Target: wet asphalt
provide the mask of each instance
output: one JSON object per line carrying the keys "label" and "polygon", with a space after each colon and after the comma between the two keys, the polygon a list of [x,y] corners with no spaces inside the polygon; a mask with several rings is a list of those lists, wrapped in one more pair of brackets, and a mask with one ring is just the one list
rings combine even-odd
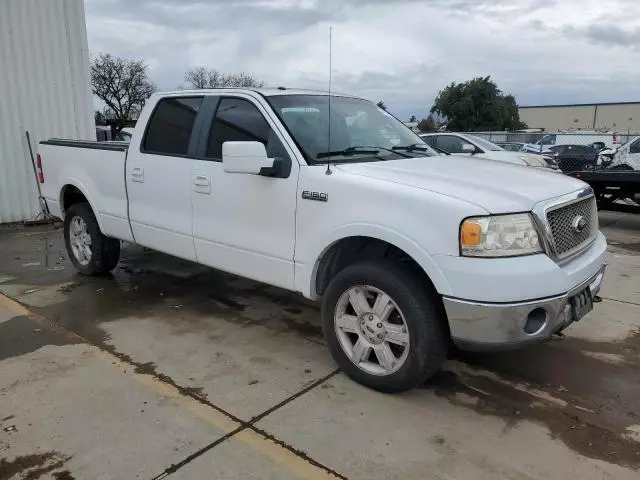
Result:
{"label": "wet asphalt", "polygon": [[[357,478],[359,471],[343,461],[327,446],[315,446],[313,439],[303,438],[306,448],[297,446],[297,435],[284,427],[260,427],[260,421],[268,422],[306,396],[310,401],[331,402],[334,396],[314,398],[335,388],[332,378],[339,375],[324,349],[317,305],[293,293],[229,275],[133,245],[124,245],[121,262],[113,274],[95,279],[78,276],[68,260],[59,224],[34,227],[0,227],[0,292],[22,304],[38,316],[17,315],[0,323],[0,367],[49,349],[88,344],[130,366],[134,374],[147,375],[176,389],[182,395],[224,413],[242,428],[248,428],[276,442],[290,454],[335,477]],[[444,369],[416,392],[407,393],[409,401],[422,394],[479,418],[499,419],[506,434],[524,421],[544,428],[550,440],[561,444],[578,457],[619,467],[640,479],[640,214],[604,212],[600,223],[609,240],[609,267],[601,301],[594,312],[554,341],[522,350],[492,354],[453,352]],[[7,431],[0,430],[0,478],[75,478],[73,471],[62,468],[75,452],[42,451],[41,445],[17,457]],[[189,361],[199,362],[202,348],[211,349],[211,357],[225,358],[230,340],[251,331],[250,340],[238,340],[237,355],[243,355],[246,342],[270,342],[260,354],[251,353],[246,365],[235,359],[215,374],[198,373],[208,368],[199,363],[190,377]],[[217,440],[185,451],[176,462],[154,468],[161,475],[179,475],[227,439]],[[13,415],[6,401],[16,390],[0,381],[0,427],[12,423]],[[268,402],[252,405],[247,388],[271,382]],[[279,387],[279,377],[269,378],[269,367],[276,364],[292,366]],[[438,452],[451,440],[439,433],[428,440]],[[157,328],[160,332],[145,351],[146,333]],[[361,402],[380,395],[363,389]],[[174,360],[178,348],[188,352],[191,344],[194,351]],[[313,352],[311,363],[303,365],[304,351]],[[339,432],[317,432],[315,436],[331,438]],[[303,341],[302,352],[289,353],[289,349]],[[276,359],[270,358],[275,346],[283,346]],[[423,478],[405,471],[403,478]],[[470,471],[456,478],[472,478]],[[221,392],[218,385],[236,393]],[[359,462],[368,462],[364,452]]]}

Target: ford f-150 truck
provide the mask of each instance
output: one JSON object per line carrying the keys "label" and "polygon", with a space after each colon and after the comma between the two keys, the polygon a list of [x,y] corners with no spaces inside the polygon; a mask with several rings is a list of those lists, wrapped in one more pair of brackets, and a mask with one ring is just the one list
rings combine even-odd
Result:
{"label": "ford f-150 truck", "polygon": [[64,219],[64,234],[70,258],[80,274],[101,275],[113,269],[119,261],[120,241],[132,242],[221,270],[297,292],[311,299],[321,299],[321,315],[326,342],[336,362],[353,379],[379,391],[402,391],[418,385],[437,371],[452,344],[464,349],[491,349],[517,347],[546,340],[590,312],[604,275],[606,240],[599,230],[596,204],[592,190],[579,180],[544,171],[487,160],[439,155],[394,117],[363,98],[282,88],[274,89],[222,89],[153,94],[141,114],[129,144],[51,139],[40,144],[36,165],[44,202],[51,213]]}

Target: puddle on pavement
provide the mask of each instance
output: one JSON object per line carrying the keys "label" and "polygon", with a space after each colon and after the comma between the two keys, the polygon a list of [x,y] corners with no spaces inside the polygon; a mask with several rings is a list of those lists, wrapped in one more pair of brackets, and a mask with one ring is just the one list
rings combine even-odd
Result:
{"label": "puddle on pavement", "polygon": [[564,408],[532,399],[528,393],[511,388],[507,385],[495,382],[488,378],[463,376],[450,371],[441,371],[426,384],[425,388],[431,389],[436,395],[446,398],[454,405],[471,409],[481,415],[497,416],[505,421],[505,432],[516,426],[520,421],[526,420],[547,426],[551,437],[562,442],[571,449],[586,457],[597,459],[635,469],[640,469],[640,454],[638,443],[625,436],[626,430],[604,428],[572,412],[570,408]]}
{"label": "puddle on pavement", "polygon": [[[98,344],[109,340],[98,324],[126,317],[152,318],[177,324],[182,322],[183,331],[187,331],[190,324],[195,331],[205,321],[223,320],[244,326],[261,325],[277,333],[295,332],[314,341],[323,341],[317,306],[299,296],[270,286],[259,284],[133,245],[124,244],[122,260],[113,274],[103,277],[89,278],[78,275],[68,261],[61,231],[42,227],[36,229],[24,229],[17,232],[5,231],[0,236],[0,248],[7,253],[0,263],[0,273],[17,278],[16,283],[35,286],[27,303],[44,316]],[[50,285],[59,285],[47,306],[48,299],[38,302],[41,293],[35,289],[40,286],[44,292]],[[263,307],[276,305],[275,310]]]}
{"label": "puddle on pavement", "polygon": [[29,317],[23,316],[17,316],[0,324],[0,361],[10,358],[27,354],[33,352],[46,345],[57,345],[59,346],[73,344],[78,342],[52,329],[33,321]]}
{"label": "puddle on pavement", "polygon": [[[207,402],[202,391],[179,386],[158,371],[153,363],[138,364],[126,355],[116,351],[99,324],[125,317],[152,318],[176,326],[178,332],[200,332],[222,320],[242,326],[261,325],[275,334],[293,332],[312,341],[322,341],[318,307],[299,296],[276,288],[246,280],[135,246],[125,245],[120,265],[111,276],[88,278],[77,275],[66,259],[59,264],[65,269],[50,270],[46,263],[39,267],[21,267],[37,257],[18,253],[44,241],[49,242],[46,249],[40,244],[38,255],[66,256],[60,232],[53,232],[40,238],[36,235],[25,237],[0,236],[0,248],[9,252],[9,260],[0,259],[0,273],[17,278],[15,283],[39,285],[65,285],[61,292],[65,297],[65,301],[34,309],[39,313],[135,366],[137,372],[152,375],[179,388],[183,393]],[[637,443],[623,436],[625,427],[640,423],[640,331],[621,342],[603,343],[567,338],[523,350],[490,355],[481,355],[456,353],[456,358],[473,368],[496,372],[502,377],[534,387],[566,402],[566,406],[546,402],[504,383],[486,377],[443,371],[425,386],[436,393],[465,408],[472,408],[480,414],[504,417],[507,430],[523,418],[546,425],[553,436],[583,455],[636,468],[640,467],[640,450]],[[621,362],[605,361],[596,354],[620,356]],[[43,335],[42,340],[31,340],[27,348],[37,348],[38,342],[56,340]],[[8,331],[15,336],[29,333],[9,324]],[[18,346],[13,355],[19,355]]]}
{"label": "puddle on pavement", "polygon": [[47,474],[52,474],[52,477],[57,480],[73,480],[74,477],[67,471],[53,472],[56,470],[60,470],[71,457],[66,457],[56,452],[45,452],[47,453],[34,454],[19,456],[12,460],[0,459],[0,480],[8,480],[19,475],[22,480],[34,480],[39,479]]}
{"label": "puddle on pavement", "polygon": [[[471,409],[480,414],[501,417],[505,422],[505,432],[522,420],[529,420],[547,426],[552,438],[560,440],[570,448],[585,456],[640,469],[640,444],[629,437],[629,429],[640,423],[640,332],[634,332],[624,341],[609,343],[601,343],[572,338],[563,338],[544,344],[520,350],[491,354],[477,354],[466,352],[454,352],[451,370],[443,370],[423,387],[433,390],[436,395],[446,398],[455,405]],[[622,361],[612,362],[596,357],[594,353],[619,356]],[[460,361],[463,368],[455,368],[456,361]]]}

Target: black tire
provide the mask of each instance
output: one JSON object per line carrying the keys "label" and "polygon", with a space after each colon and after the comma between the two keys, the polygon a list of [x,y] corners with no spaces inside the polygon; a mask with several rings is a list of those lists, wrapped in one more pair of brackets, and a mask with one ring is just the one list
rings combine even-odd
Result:
{"label": "black tire", "polygon": [[[406,391],[420,385],[437,372],[446,357],[450,343],[446,321],[437,294],[427,282],[408,267],[401,264],[385,260],[377,260],[364,262],[352,265],[339,272],[330,282],[322,299],[322,317],[324,336],[333,358],[347,375],[357,382],[376,390],[387,393]],[[396,372],[386,375],[375,375],[365,371],[351,361],[340,344],[336,331],[334,316],[340,297],[350,288],[359,285],[367,285],[378,289],[386,293],[403,313],[409,333],[409,352],[404,364]]]}
{"label": "black tire", "polygon": [[[65,214],[64,225],[64,234],[67,251],[70,259],[74,266],[82,275],[91,276],[95,276],[107,274],[117,265],[120,255],[120,241],[115,239],[104,236],[100,230],[98,223],[90,206],[86,203],[78,203],[71,206]],[[91,238],[91,256],[87,265],[82,265],[79,260],[75,255],[71,247],[70,232],[70,227],[73,219],[77,217],[81,218],[86,224],[87,232]]]}

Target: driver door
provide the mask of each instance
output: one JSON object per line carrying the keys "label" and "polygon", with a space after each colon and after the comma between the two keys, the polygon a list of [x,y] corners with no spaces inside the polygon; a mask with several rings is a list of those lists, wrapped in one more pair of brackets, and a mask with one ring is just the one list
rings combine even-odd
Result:
{"label": "driver door", "polygon": [[[238,94],[233,96],[209,97],[209,101],[213,103],[208,121],[202,126],[205,132],[198,146],[198,157],[194,162],[192,174],[193,234],[197,259],[200,263],[238,275],[294,290],[294,272],[295,218],[299,165],[283,138],[279,124],[259,102],[247,95]],[[282,166],[275,177],[225,172],[222,163],[222,144],[227,141],[258,141],[264,143],[269,158],[280,158]]]}

